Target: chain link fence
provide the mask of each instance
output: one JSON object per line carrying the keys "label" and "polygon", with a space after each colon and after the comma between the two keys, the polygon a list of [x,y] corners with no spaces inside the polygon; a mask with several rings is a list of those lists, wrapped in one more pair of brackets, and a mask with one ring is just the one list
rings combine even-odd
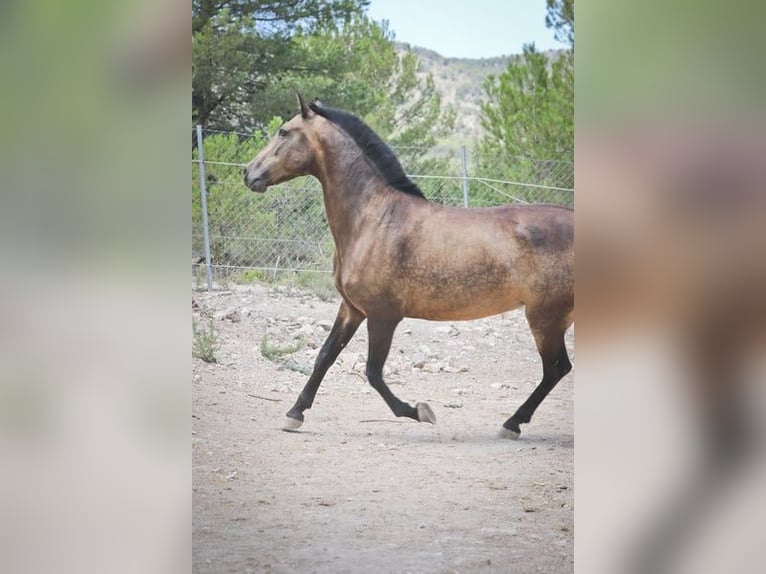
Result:
{"label": "chain link fence", "polygon": [[[253,193],[243,185],[242,169],[267,142],[261,135],[210,131],[204,133],[198,128],[193,134],[192,179],[192,255],[193,277],[198,285],[206,282],[209,289],[213,280],[266,278],[287,271],[310,272],[330,272],[334,246],[326,221],[320,183],[312,177],[303,177],[271,188],[264,194]],[[424,148],[412,147],[393,147],[407,174],[421,188],[428,199],[443,206],[482,207],[513,203],[551,203],[573,205],[573,162],[566,160],[535,160],[527,158],[491,156],[478,149],[459,146]],[[204,144],[201,151],[198,141],[201,137]]]}

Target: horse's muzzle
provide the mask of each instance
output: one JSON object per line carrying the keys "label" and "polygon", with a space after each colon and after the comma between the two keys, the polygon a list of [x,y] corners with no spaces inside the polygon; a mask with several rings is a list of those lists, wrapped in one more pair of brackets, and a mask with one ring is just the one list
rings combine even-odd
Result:
{"label": "horse's muzzle", "polygon": [[244,182],[247,187],[254,192],[264,193],[268,186],[267,178],[265,173],[254,173],[256,174],[249,173],[247,168],[244,169]]}

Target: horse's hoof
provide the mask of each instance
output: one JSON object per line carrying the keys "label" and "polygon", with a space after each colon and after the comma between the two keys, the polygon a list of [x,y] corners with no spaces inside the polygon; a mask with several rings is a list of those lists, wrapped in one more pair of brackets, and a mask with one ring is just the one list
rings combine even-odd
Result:
{"label": "horse's hoof", "polygon": [[293,432],[302,427],[303,421],[287,416],[283,422],[282,430],[289,432]]}
{"label": "horse's hoof", "polygon": [[432,424],[436,424],[436,419],[435,415],[430,406],[426,403],[416,403],[417,414],[419,422],[427,422]]}
{"label": "horse's hoof", "polygon": [[520,431],[509,429],[505,427],[501,427],[499,435],[500,438],[514,440],[518,439],[520,435]]}

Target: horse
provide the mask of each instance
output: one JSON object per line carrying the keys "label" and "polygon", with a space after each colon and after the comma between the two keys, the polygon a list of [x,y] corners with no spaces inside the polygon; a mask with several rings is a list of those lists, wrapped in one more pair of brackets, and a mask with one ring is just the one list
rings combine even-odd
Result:
{"label": "horse", "polygon": [[313,370],[293,407],[287,412],[283,430],[295,431],[304,423],[304,411],[310,409],[325,374],[366,318],[368,333],[368,354],[365,373],[369,382],[396,416],[434,424],[437,418],[428,403],[407,404],[393,394],[383,379],[383,370],[396,328],[405,317],[437,321],[472,320],[523,307],[542,362],[543,378],[523,404],[503,423],[499,436],[515,439],[521,435],[520,424],[529,423],[536,409],[553,388],[572,368],[565,345],[565,333],[574,321],[574,210],[568,207],[542,204],[509,205],[485,208],[458,208],[441,206],[427,200],[417,185],[408,177],[391,149],[360,118],[346,111],[330,108],[317,100],[308,104],[296,93],[300,112],[287,122],[243,170],[244,184],[252,191],[262,193],[269,187],[308,174],[320,180],[328,225],[334,241],[333,278],[342,300],[334,324],[316,359]]}

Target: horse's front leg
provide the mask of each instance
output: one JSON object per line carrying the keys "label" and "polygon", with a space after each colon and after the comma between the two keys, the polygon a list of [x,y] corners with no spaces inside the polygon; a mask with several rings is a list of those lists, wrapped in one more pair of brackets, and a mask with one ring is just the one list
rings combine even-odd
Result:
{"label": "horse's front leg", "polygon": [[286,414],[286,419],[283,426],[284,430],[295,430],[301,426],[304,420],[304,410],[311,408],[318,389],[329,367],[333,364],[340,352],[348,343],[364,319],[362,314],[343,300],[339,310],[334,324],[316,359],[312,373],[294,405]]}
{"label": "horse's front leg", "polygon": [[389,352],[394,332],[401,319],[391,320],[374,320],[368,318],[369,349],[366,370],[367,377],[371,385],[382,397],[394,414],[398,417],[405,416],[421,422],[429,422],[433,424],[436,422],[435,416],[429,405],[425,403],[418,403],[413,407],[397,398],[390,390],[383,380],[383,368]]}

